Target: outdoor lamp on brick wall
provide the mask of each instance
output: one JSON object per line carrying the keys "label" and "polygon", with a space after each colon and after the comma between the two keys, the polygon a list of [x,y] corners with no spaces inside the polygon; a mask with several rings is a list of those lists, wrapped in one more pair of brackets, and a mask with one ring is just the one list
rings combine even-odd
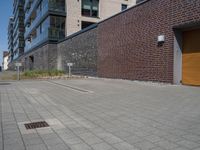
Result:
{"label": "outdoor lamp on brick wall", "polygon": [[157,39],[158,45],[158,46],[162,46],[165,41],[165,35],[159,35]]}

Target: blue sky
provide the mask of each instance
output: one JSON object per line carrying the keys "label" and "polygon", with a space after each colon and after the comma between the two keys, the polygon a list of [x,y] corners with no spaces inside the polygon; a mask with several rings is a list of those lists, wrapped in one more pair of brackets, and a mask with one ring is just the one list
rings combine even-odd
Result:
{"label": "blue sky", "polygon": [[12,8],[13,0],[0,0],[0,66],[2,63],[2,53],[3,51],[8,49],[7,40],[7,29],[8,25],[9,17],[12,16]]}

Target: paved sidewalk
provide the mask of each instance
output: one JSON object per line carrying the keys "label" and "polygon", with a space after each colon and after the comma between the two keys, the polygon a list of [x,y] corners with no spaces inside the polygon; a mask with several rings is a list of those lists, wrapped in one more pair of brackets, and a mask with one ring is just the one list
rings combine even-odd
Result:
{"label": "paved sidewalk", "polygon": [[[4,83],[0,82],[0,150],[200,150],[200,87],[177,86],[161,84],[151,84],[151,83],[103,79],[82,79],[78,80],[68,80],[64,81],[60,80],[48,81],[28,81]],[[23,124],[38,121],[45,121],[51,126],[47,127],[27,130]]]}

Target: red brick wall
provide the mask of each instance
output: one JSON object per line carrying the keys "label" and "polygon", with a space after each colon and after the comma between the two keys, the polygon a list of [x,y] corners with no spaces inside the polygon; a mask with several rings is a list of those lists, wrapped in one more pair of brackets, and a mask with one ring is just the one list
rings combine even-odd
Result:
{"label": "red brick wall", "polygon": [[[173,26],[190,22],[193,20],[199,20],[200,11],[200,1],[196,0],[192,1],[186,0],[150,0],[125,12],[115,16],[99,24],[98,29],[98,76],[102,77],[117,78],[136,80],[153,81],[167,82],[172,83],[173,81],[173,44],[174,34],[172,28]],[[157,46],[157,35],[165,34],[165,43],[161,46]],[[188,11],[185,9],[189,9]]]}
{"label": "red brick wall", "polygon": [[178,26],[182,25],[186,27],[189,26],[187,27],[193,26],[200,25],[200,0],[171,0],[172,12],[172,25],[174,26]]}

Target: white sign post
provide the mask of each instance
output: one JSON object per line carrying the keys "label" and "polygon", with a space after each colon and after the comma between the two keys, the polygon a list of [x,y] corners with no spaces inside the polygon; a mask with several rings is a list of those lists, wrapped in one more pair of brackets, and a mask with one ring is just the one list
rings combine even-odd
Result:
{"label": "white sign post", "polygon": [[73,63],[67,63],[67,65],[69,68],[68,76],[71,77],[71,68],[73,65]]}
{"label": "white sign post", "polygon": [[22,63],[17,62],[18,63],[15,63],[16,68],[17,66],[17,80],[20,80],[20,68],[22,65]]}

